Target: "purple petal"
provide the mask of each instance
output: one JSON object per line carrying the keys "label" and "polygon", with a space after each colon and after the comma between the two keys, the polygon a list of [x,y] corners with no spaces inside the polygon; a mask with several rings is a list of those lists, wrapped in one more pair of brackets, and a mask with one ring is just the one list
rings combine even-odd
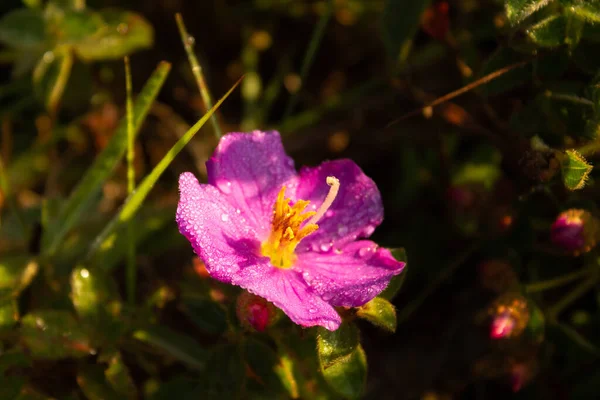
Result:
{"label": "purple petal", "polygon": [[227,197],[228,202],[241,211],[250,224],[254,227],[261,239],[266,238],[269,233],[275,199],[282,186],[289,180],[294,181],[296,174],[293,160],[287,156],[282,145],[279,133],[275,131],[265,132],[255,131],[251,133],[231,133],[224,136],[221,140],[212,158],[207,162],[208,178],[209,183],[218,187]]}
{"label": "purple petal", "polygon": [[281,269],[273,267],[267,258],[263,258],[262,262],[242,268],[234,277],[233,283],[246,289],[250,292],[266,299],[282,310],[294,323],[307,327],[319,325],[331,330],[336,330],[341,323],[341,319],[333,307],[325,301],[307,285],[298,272],[290,269]]}
{"label": "purple petal", "polygon": [[383,219],[383,208],[379,191],[375,183],[351,160],[344,159],[326,162],[315,168],[303,168],[300,172],[298,187],[296,191],[297,199],[311,200],[310,210],[315,210],[321,205],[329,190],[326,180],[327,176],[334,176],[340,180],[339,192],[328,211],[318,222],[319,229],[302,241],[298,248],[298,252],[309,250],[326,250],[333,245],[340,246],[350,241],[360,238],[369,237]]}
{"label": "purple petal", "polygon": [[335,306],[348,306],[355,307],[365,304],[386,288],[391,278],[402,272],[406,263],[395,260],[388,249],[380,248],[372,241],[359,241],[350,243],[339,249],[335,249],[325,252],[308,252],[300,254],[294,269],[300,272],[307,283],[326,301]]}
{"label": "purple petal", "polygon": [[234,207],[228,203],[224,195],[217,189],[210,185],[201,185],[192,173],[187,172],[180,175],[179,181],[180,199],[177,210],[176,219],[180,232],[189,240],[198,256],[203,260],[210,275],[216,279],[226,282],[232,282],[232,276],[243,266],[256,262],[260,259],[259,252],[259,244],[254,230]]}

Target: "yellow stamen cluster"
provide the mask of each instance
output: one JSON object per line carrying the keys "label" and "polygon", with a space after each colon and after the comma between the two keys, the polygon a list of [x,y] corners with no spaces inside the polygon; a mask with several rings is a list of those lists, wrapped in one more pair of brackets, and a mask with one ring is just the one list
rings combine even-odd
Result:
{"label": "yellow stamen cluster", "polygon": [[274,208],[271,234],[261,247],[261,251],[264,256],[270,257],[273,266],[286,269],[291,267],[296,257],[294,253],[296,247],[301,240],[318,229],[318,225],[314,223],[308,223],[302,226],[303,222],[317,213],[313,211],[303,212],[310,202],[306,200],[298,200],[292,207],[289,204],[291,200],[285,197],[285,186],[283,186],[278,195]]}

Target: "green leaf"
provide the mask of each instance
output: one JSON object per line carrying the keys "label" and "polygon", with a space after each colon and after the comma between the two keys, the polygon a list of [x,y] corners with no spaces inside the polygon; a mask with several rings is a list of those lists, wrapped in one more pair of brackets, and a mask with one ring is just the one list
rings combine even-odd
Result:
{"label": "green leaf", "polygon": [[196,325],[201,330],[210,334],[219,335],[223,333],[227,328],[227,315],[222,306],[215,302],[207,299],[200,299],[190,298],[188,299],[184,299],[183,311]]}
{"label": "green leaf", "polygon": [[90,331],[95,343],[107,340],[112,341],[116,341],[122,332],[119,319],[122,305],[117,292],[116,285],[109,276],[106,275],[106,272],[98,268],[90,269],[78,265],[71,273],[71,298],[76,311],[80,319]]}
{"label": "green leaf", "polygon": [[370,322],[377,326],[382,328],[390,332],[395,332],[397,325],[396,311],[394,306],[387,300],[379,297],[376,297],[366,304],[357,309],[357,316]]}
{"label": "green leaf", "polygon": [[352,399],[359,398],[363,392],[366,383],[367,371],[367,363],[365,354],[359,342],[359,334],[358,329],[354,324],[348,323],[343,323],[338,330],[332,332],[320,327],[317,340],[317,347],[320,367],[324,377],[328,384],[337,392],[341,395]]}
{"label": "green leaf", "polygon": [[99,13],[88,10],[67,10],[57,14],[59,17],[55,18],[51,21],[53,34],[57,39],[57,46],[64,45],[75,45],[79,42],[92,39],[98,36],[97,34],[105,27],[105,23]]}
{"label": "green leaf", "polygon": [[550,0],[505,0],[505,9],[507,17],[511,24],[516,24],[520,22],[541,8],[550,3]]}
{"label": "green leaf", "polygon": [[587,0],[583,1],[579,0],[573,0],[568,2],[565,6],[569,11],[569,12],[586,21],[593,23],[600,23],[600,0]]}
{"label": "green leaf", "polygon": [[10,297],[15,297],[24,289],[29,285],[38,272],[38,263],[28,255],[10,255],[8,256],[3,256],[0,262],[0,299]]}
{"label": "green leaf", "polygon": [[119,398],[128,399],[137,399],[137,389],[126,365],[124,364],[120,354],[117,353],[110,358],[109,365],[104,373],[107,381],[119,396]]}
{"label": "green leaf", "polygon": [[81,59],[90,61],[118,59],[130,54],[137,50],[151,47],[153,42],[153,28],[144,18],[137,14],[131,12],[114,10],[104,11],[99,14],[104,22],[104,26],[97,35],[91,36],[74,45],[74,50]]}
{"label": "green leaf", "polygon": [[110,387],[106,381],[103,369],[98,365],[83,365],[80,369],[77,375],[77,383],[88,400],[99,400],[123,398]]}
{"label": "green leaf", "polygon": [[124,205],[119,212],[107,226],[94,242],[90,251],[90,258],[94,257],[100,248],[110,246],[114,243],[115,233],[121,226],[132,218],[140,207],[148,194],[163,173],[179,153],[187,144],[240,83],[240,78],[211,109],[206,112],[202,118],[183,135],[167,153],[144,180],[140,183],[132,195],[128,197]]}
{"label": "green leaf", "polygon": [[382,25],[382,30],[383,40],[390,56],[401,61],[405,61],[409,53],[412,46],[412,40],[420,24],[421,16],[430,4],[432,0],[413,0],[409,1],[403,0],[388,0],[383,12]]}
{"label": "green leaf", "polygon": [[33,357],[36,358],[53,360],[71,357],[83,357],[91,354],[95,354],[95,350],[91,346],[88,337],[83,331],[81,326],[69,312],[57,310],[43,310],[32,312],[24,316],[21,321],[21,338]]}
{"label": "green leaf", "polygon": [[299,385],[296,378],[295,370],[294,366],[294,362],[291,357],[283,354],[280,358],[280,363],[275,367],[275,371],[279,378],[283,386],[288,394],[292,399],[296,399],[300,397],[299,390]]}
{"label": "green leaf", "polygon": [[2,383],[0,386],[0,398],[5,399],[16,399],[24,388],[27,381],[24,377],[18,376],[8,376],[6,377],[2,377]]}
{"label": "green leaf", "polygon": [[265,344],[257,340],[250,338],[244,342],[244,351],[245,359],[249,367],[259,379],[263,390],[267,390],[270,392],[280,393],[284,390],[282,384],[277,374],[276,369],[279,363],[279,358],[273,349]]}
{"label": "green leaf", "polygon": [[46,27],[42,12],[36,9],[21,8],[13,11],[3,16],[0,20],[0,41],[6,45],[18,49],[28,49],[38,47],[44,47],[46,40]]}
{"label": "green leaf", "polygon": [[343,323],[338,330],[332,332],[320,327],[317,339],[317,346],[319,362],[321,370],[326,381],[335,391],[344,396],[350,398],[359,398],[363,391],[366,381],[367,367],[365,354],[359,342],[359,331],[355,324],[348,323]]}
{"label": "green leaf", "polygon": [[19,317],[19,312],[17,302],[13,299],[0,299],[0,332],[10,329],[14,327],[18,321]]}
{"label": "green leaf", "polygon": [[565,43],[565,35],[567,31],[567,17],[560,15],[554,15],[545,19],[534,25],[527,30],[527,34],[532,41],[539,46],[544,47],[551,48],[560,46]]}
{"label": "green leaf", "polygon": [[[127,146],[126,121],[123,117],[115,133],[106,147],[96,158],[94,162],[72,192],[59,215],[53,222],[48,230],[44,232],[42,239],[42,248],[45,255],[51,256],[55,253],[65,236],[72,227],[77,224],[85,211],[96,198],[99,191],[106,180],[110,175],[125,152]],[[137,135],[151,105],[154,101],[168,74],[171,67],[169,63],[161,62],[147,82],[136,100],[134,107],[134,120],[135,134]]]}
{"label": "green leaf", "polygon": [[211,400],[235,399],[242,398],[241,394],[246,380],[246,373],[244,364],[239,350],[236,345],[230,345],[219,346],[213,351],[207,364],[210,366],[201,377],[201,383],[190,398],[201,398]]}
{"label": "green leaf", "polygon": [[582,189],[585,185],[588,178],[593,168],[593,166],[586,161],[586,159],[575,150],[567,150],[561,166],[562,172],[563,182],[566,188],[573,191],[574,190]]}
{"label": "green leaf", "polygon": [[202,370],[207,366],[208,352],[198,344],[195,340],[188,336],[174,331],[169,328],[162,326],[151,326],[144,329],[137,330],[133,334],[134,338],[151,345],[157,348],[167,355],[182,362],[195,369]]}
{"label": "green leaf", "polygon": [[387,287],[382,291],[378,297],[391,301],[397,294],[400,290],[403,285],[407,275],[408,269],[406,250],[403,248],[398,248],[391,251],[394,258],[399,261],[407,263],[400,274],[393,277]]}

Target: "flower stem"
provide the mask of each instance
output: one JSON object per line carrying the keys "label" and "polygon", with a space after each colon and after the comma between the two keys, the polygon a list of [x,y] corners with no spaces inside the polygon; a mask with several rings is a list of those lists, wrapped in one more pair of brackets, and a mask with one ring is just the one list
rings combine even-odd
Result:
{"label": "flower stem", "polygon": [[[305,84],[305,80],[307,77],[315,58],[315,56],[321,42],[330,19],[333,14],[334,8],[334,0],[326,0],[326,8],[321,17],[313,32],[309,46],[305,54],[301,68],[300,75],[301,88]],[[296,91],[290,98],[287,105],[283,116],[283,120],[287,119],[293,112],[298,100],[297,93]]]}
{"label": "flower stem", "polygon": [[598,265],[594,265],[593,267],[587,269],[590,274],[589,278],[580,283],[579,285],[569,292],[553,306],[549,308],[547,314],[550,320],[556,320],[559,314],[563,311],[570,305],[577,300],[598,283],[600,276],[597,269]]}
{"label": "flower stem", "polygon": [[[194,38],[188,34],[181,15],[182,14],[178,13],[175,16],[181,38],[183,44],[197,85],[203,102],[206,109],[207,110],[211,109],[213,105],[213,100],[203,75],[202,69],[194,53],[193,48]],[[222,136],[222,132],[217,119],[216,115],[213,114],[210,119],[213,130],[218,141]]]}
{"label": "flower stem", "polygon": [[[134,146],[134,133],[132,93],[132,81],[129,57],[124,57],[126,81],[126,103],[127,125],[127,191],[129,197],[135,189]],[[136,278],[137,273],[136,268],[136,253],[133,220],[127,222],[127,271],[126,275],[127,283],[127,297],[131,306],[135,305]]]}
{"label": "flower stem", "polygon": [[552,279],[540,282],[533,283],[525,285],[525,290],[529,293],[533,293],[542,291],[562,286],[584,277],[589,276],[592,271],[593,273],[593,268],[585,268],[580,270]]}

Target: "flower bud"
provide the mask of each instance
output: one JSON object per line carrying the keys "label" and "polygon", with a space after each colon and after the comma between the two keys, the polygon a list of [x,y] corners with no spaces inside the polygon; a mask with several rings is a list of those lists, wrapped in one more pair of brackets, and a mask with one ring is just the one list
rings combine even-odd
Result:
{"label": "flower bud", "polygon": [[570,209],[561,213],[556,219],[551,228],[551,241],[557,246],[574,255],[584,253],[592,249],[596,245],[597,227],[597,221],[588,211],[580,209]]}
{"label": "flower bud", "polygon": [[236,308],[236,314],[242,326],[251,331],[263,332],[268,327],[274,323],[278,315],[277,310],[274,305],[263,298],[252,294],[248,292],[244,292],[238,296]]}
{"label": "flower bud", "polygon": [[490,338],[497,340],[519,336],[524,331],[528,324],[530,319],[530,312],[527,300],[521,295],[513,293],[509,293],[500,297],[494,302],[490,308],[489,313],[492,319],[490,327]]}

